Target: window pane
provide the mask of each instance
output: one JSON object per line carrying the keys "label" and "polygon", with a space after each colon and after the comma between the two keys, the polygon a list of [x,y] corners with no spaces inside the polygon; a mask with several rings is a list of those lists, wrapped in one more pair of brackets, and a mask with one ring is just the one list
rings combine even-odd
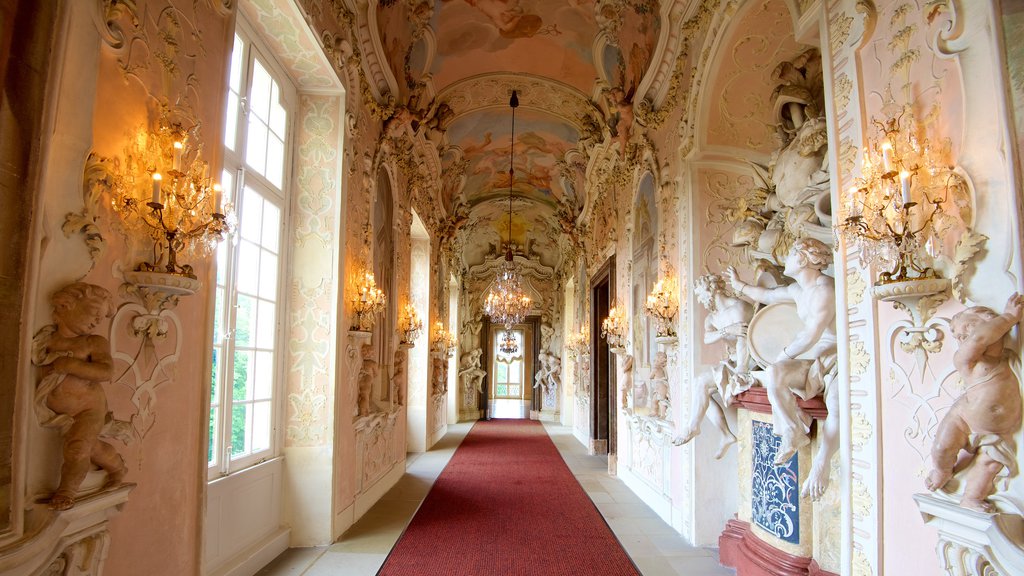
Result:
{"label": "window pane", "polygon": [[273,80],[258,58],[253,62],[253,75],[250,100],[250,112],[265,122],[269,121],[270,114],[271,94],[273,87]]}
{"label": "window pane", "polygon": [[224,298],[224,287],[218,286],[215,292],[214,328],[213,331],[213,342],[215,346],[222,345],[224,337],[222,332],[223,318],[225,309]]}
{"label": "window pane", "polygon": [[496,384],[496,396],[508,396],[507,384]]}
{"label": "window pane", "polygon": [[275,304],[261,300],[258,303],[258,319],[256,325],[256,331],[255,346],[259,348],[268,349],[274,348],[276,329]]}
{"label": "window pane", "polygon": [[275,253],[280,253],[279,242],[281,223],[281,210],[277,206],[270,202],[265,202],[263,206],[262,234],[261,241],[263,247]]}
{"label": "window pane", "polygon": [[256,295],[258,292],[260,276],[260,257],[261,251],[257,245],[243,239],[239,247],[239,259],[237,271],[237,288],[240,293]]}
{"label": "window pane", "polygon": [[[234,194],[235,187],[234,182],[234,172],[233,172],[226,169],[222,171],[220,183],[222,187],[222,205],[231,204],[235,203]],[[225,245],[227,243],[222,242],[221,245]]]}
{"label": "window pane", "polygon": [[261,174],[266,175],[266,158],[267,136],[267,126],[260,120],[251,116],[248,125],[248,131],[245,158],[246,163],[256,171]]}
{"label": "window pane", "polygon": [[508,364],[498,362],[496,366],[497,366],[497,382],[507,382],[508,378]]}
{"label": "window pane", "polygon": [[217,452],[215,447],[219,444],[219,438],[217,432],[219,427],[217,424],[217,415],[218,411],[217,407],[211,407],[209,421],[209,434],[208,457],[208,465],[212,466],[217,464]]}
{"label": "window pane", "polygon": [[521,381],[520,377],[521,369],[521,361],[516,360],[510,363],[507,369],[508,371],[508,382],[513,383],[520,383]]}
{"label": "window pane", "polygon": [[217,271],[216,276],[216,282],[218,286],[222,287],[226,284],[227,278],[227,272],[228,262],[227,258],[228,242],[218,242],[216,250],[216,267]]}
{"label": "window pane", "polygon": [[219,359],[222,353],[220,347],[214,346],[212,353],[212,363],[211,386],[211,405],[214,406],[220,404],[219,393],[219,379],[220,364]]}
{"label": "window pane", "polygon": [[258,402],[253,405],[252,410],[253,414],[252,425],[251,453],[270,448],[271,430],[271,402]]}
{"label": "window pane", "polygon": [[251,424],[252,416],[250,404],[233,405],[232,411],[231,446],[231,456],[235,457],[249,453],[249,439],[247,431],[251,429]]}
{"label": "window pane", "polygon": [[261,251],[261,259],[258,270],[259,274],[259,296],[269,300],[276,300],[276,295],[278,276],[278,258],[267,251]]}
{"label": "window pane", "polygon": [[230,150],[235,150],[236,145],[239,111],[239,98],[236,93],[228,91],[225,115],[224,146]]}
{"label": "window pane", "polygon": [[276,82],[274,82],[274,89],[273,102],[271,103],[269,123],[270,128],[274,134],[283,139],[285,135],[287,120],[287,111],[280,103],[280,91]]}
{"label": "window pane", "polygon": [[241,208],[240,221],[240,230],[242,238],[257,243],[261,241],[263,207],[264,203],[263,197],[257,192],[250,187],[246,187],[244,193],[243,204]]}
{"label": "window pane", "polygon": [[251,346],[253,339],[254,317],[256,302],[254,298],[239,294],[238,301],[235,311],[236,315],[234,338],[236,346]]}
{"label": "window pane", "polygon": [[229,84],[232,91],[239,94],[242,90],[242,59],[245,43],[243,39],[236,34],[234,37],[234,43],[232,49]]}
{"label": "window pane", "polygon": [[252,383],[254,375],[253,356],[253,352],[249,351],[240,351],[236,350],[234,354],[234,373],[232,395],[232,401],[237,402],[252,399],[252,392],[253,388]]}
{"label": "window pane", "polygon": [[273,379],[275,371],[273,363],[273,352],[260,351],[255,353],[256,367],[255,380],[254,399],[259,400],[265,400],[272,398],[272,391]]}
{"label": "window pane", "polygon": [[284,150],[283,141],[271,134],[268,138],[266,160],[266,171],[264,176],[280,190],[283,186]]}

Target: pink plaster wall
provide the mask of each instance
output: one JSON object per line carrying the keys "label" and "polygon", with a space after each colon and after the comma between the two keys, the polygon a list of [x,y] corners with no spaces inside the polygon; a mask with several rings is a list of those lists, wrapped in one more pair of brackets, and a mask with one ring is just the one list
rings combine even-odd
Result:
{"label": "pink plaster wall", "polygon": [[[898,342],[898,323],[908,321],[908,316],[884,302],[878,304],[878,330],[881,352],[878,388],[881,407],[881,493],[875,496],[881,507],[884,542],[882,565],[886,573],[940,573],[936,552],[937,530],[925,526],[912,495],[926,491],[923,479],[931,465],[929,453],[937,425],[961,391],[957,375],[952,366],[952,354],[956,349],[956,341],[946,331],[942,353],[928,356],[926,364],[902,351]],[[934,141],[948,138],[952,146],[952,162],[956,161],[964,116],[960,70],[957,60],[939,59],[928,46],[927,36],[935,31],[921,2],[890,1],[878,3],[879,14],[874,36],[862,49],[861,57],[866,136],[876,138],[877,134],[869,120],[884,118],[883,106],[892,101],[898,106],[909,104],[928,137]],[[953,300],[942,306],[935,316],[947,319],[964,307]]]}
{"label": "pink plaster wall", "polygon": [[[171,334],[182,343],[180,359],[173,368],[173,379],[157,387],[153,425],[134,446],[119,448],[130,470],[125,481],[137,484],[122,512],[111,520],[111,546],[104,573],[114,575],[144,574],[173,576],[198,573],[201,548],[202,516],[207,444],[209,376],[210,261],[191,261],[205,287],[194,296],[183,297],[176,309],[184,331]],[[134,52],[132,62],[145,67],[127,78],[118,65],[130,57],[116,54],[103,45],[94,114],[94,143],[96,152],[106,156],[121,155],[128,131],[145,121],[149,98],[188,99],[201,121],[206,160],[218,165],[224,103],[222,97],[234,18],[214,13],[207,5],[180,0],[173,3],[155,1],[139,4],[148,50]],[[177,8],[187,34],[179,37],[183,50],[171,55],[178,67],[192,74],[200,90],[193,92],[185,86],[185,77],[161,76],[153,54],[159,49],[152,25],[157,15],[170,6]],[[111,221],[102,221],[109,249],[84,281],[103,285],[117,295],[119,284],[114,273],[118,266],[133,267],[138,261],[137,254],[129,254],[122,238],[110,229]],[[111,406],[118,418],[129,418],[135,408],[130,402],[131,388],[113,384],[107,388]],[[193,59],[188,31],[192,21],[200,34],[204,58]],[[119,352],[134,354],[138,342],[126,342]],[[115,304],[123,304],[124,298],[115,295]]]}

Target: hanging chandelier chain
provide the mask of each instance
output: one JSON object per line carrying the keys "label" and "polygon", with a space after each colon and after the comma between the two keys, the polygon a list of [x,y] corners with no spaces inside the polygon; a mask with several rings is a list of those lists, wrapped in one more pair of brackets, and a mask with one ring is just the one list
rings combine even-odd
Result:
{"label": "hanging chandelier chain", "polygon": [[522,289],[522,280],[514,262],[511,239],[514,184],[514,156],[515,110],[519,103],[517,93],[514,89],[510,99],[512,111],[512,122],[510,152],[509,187],[509,207],[507,240],[505,260],[500,268],[493,288],[487,296],[483,309],[491,318],[492,322],[505,325],[506,331],[511,329],[511,325],[520,323],[530,311],[531,300]]}

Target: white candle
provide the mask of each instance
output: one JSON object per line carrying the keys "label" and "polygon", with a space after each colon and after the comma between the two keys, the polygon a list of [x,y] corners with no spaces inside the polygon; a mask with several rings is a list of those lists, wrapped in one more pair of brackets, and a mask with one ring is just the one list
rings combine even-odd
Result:
{"label": "white candle", "polygon": [[178,171],[180,170],[182,157],[183,145],[181,141],[177,141],[173,143],[173,161],[172,166],[173,170]]}
{"label": "white candle", "polygon": [[903,204],[905,205],[911,202],[911,190],[910,173],[903,170],[900,174],[902,197]]}
{"label": "white candle", "polygon": [[160,173],[156,172],[152,175],[152,196],[151,203],[160,203],[161,183],[162,177]]}
{"label": "white candle", "polygon": [[883,164],[884,172],[888,173],[892,171],[892,151],[893,151],[891,143],[885,141],[882,145]]}
{"label": "white candle", "polygon": [[222,209],[223,203],[223,195],[221,186],[218,184],[213,185],[215,208],[215,213],[223,213]]}
{"label": "white candle", "polygon": [[856,196],[859,190],[857,186],[851,186],[848,193],[848,208],[849,206],[848,217],[857,216],[856,203]]}

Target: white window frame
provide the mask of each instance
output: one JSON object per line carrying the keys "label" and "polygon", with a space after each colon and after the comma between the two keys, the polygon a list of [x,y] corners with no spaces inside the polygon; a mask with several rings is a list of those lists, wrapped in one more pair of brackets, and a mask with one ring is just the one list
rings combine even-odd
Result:
{"label": "white window frame", "polygon": [[[294,125],[298,115],[298,94],[289,76],[274,58],[270,49],[239,14],[234,33],[246,42],[242,53],[244,92],[242,101],[238,107],[234,151],[224,146],[225,135],[221,133],[217,141],[223,153],[223,170],[233,175],[232,186],[224,191],[226,202],[231,201],[239,215],[245,207],[239,205],[245,186],[249,186],[281,209],[278,251],[278,266],[275,314],[274,363],[271,398],[271,430],[269,446],[265,449],[231,459],[230,440],[232,414],[230,397],[233,383],[226,377],[228,361],[232,356],[234,348],[228,327],[233,329],[237,304],[237,281],[232,272],[239,259],[241,241],[235,236],[229,239],[226,248],[231,252],[226,288],[227,300],[222,323],[228,335],[221,341],[221,368],[218,380],[220,404],[213,463],[208,465],[208,480],[214,480],[242,471],[279,455],[284,417],[284,380],[287,351],[286,345],[287,291],[291,245],[290,238],[290,194]],[[247,131],[248,109],[247,100],[251,93],[254,61],[256,57],[278,85],[282,104],[287,113],[284,141],[284,163],[280,190],[257,171],[248,169],[244,159]],[[210,305],[216,315],[216,284],[210,291]],[[222,105],[227,105],[227,92]]]}

